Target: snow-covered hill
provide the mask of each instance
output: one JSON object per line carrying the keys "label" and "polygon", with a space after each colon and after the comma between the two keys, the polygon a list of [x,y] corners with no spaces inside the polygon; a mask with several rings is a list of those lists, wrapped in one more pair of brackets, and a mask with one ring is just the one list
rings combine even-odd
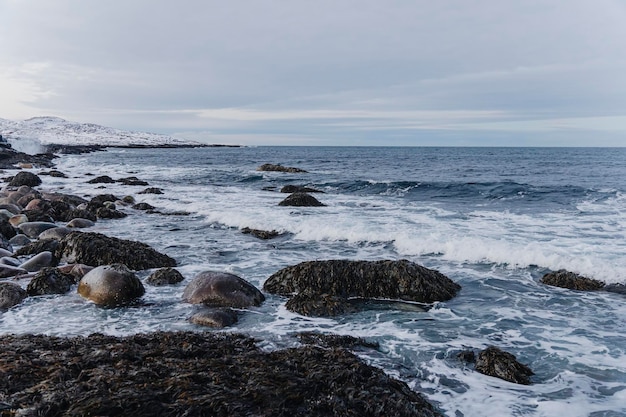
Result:
{"label": "snow-covered hill", "polygon": [[49,144],[74,145],[130,146],[135,145],[150,146],[173,145],[201,145],[197,142],[190,141],[159,134],[127,131],[111,128],[89,123],[75,123],[56,117],[35,117],[22,121],[16,121],[0,119],[0,135],[16,148],[25,152]]}

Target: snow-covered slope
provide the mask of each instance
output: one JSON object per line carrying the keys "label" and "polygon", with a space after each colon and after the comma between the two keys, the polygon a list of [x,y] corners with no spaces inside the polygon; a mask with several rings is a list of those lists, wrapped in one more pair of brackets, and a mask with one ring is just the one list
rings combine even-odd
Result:
{"label": "snow-covered slope", "polygon": [[199,145],[198,142],[190,141],[159,134],[140,132],[125,131],[89,123],[75,123],[56,117],[35,117],[22,121],[15,121],[0,119],[0,135],[16,148],[33,147],[50,144],[75,145],[127,146],[132,145],[156,146],[165,145]]}

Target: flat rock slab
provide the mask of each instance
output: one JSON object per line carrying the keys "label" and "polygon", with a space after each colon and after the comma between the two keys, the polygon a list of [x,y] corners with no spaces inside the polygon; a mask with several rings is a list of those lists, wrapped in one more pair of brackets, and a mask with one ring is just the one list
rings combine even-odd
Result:
{"label": "flat rock slab", "polygon": [[433,417],[442,415],[424,397],[410,389],[405,383],[389,377],[380,369],[367,365],[353,354],[343,349],[327,349],[311,346],[268,352],[260,351],[253,339],[237,334],[177,332],[159,332],[122,338],[95,334],[88,337],[68,338],[29,335],[0,337],[0,367],[3,376],[0,380],[0,397],[7,415],[126,416],[140,417],[167,416],[356,416]]}

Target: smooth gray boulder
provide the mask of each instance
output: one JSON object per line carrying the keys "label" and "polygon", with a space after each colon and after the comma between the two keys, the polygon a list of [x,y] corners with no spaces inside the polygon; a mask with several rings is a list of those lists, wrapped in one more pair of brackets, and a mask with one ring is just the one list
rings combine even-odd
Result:
{"label": "smooth gray boulder", "polygon": [[111,265],[103,265],[95,268],[83,276],[78,285],[78,292],[82,297],[91,301],[100,306],[111,307],[126,305],[140,297],[145,293],[145,289],[137,276],[124,265],[120,264],[113,264]]}
{"label": "smooth gray boulder", "polygon": [[196,313],[189,318],[189,321],[194,324],[215,328],[222,328],[230,326],[236,323],[238,319],[237,314],[234,310],[227,308],[225,309],[209,309]]}
{"label": "smooth gray boulder", "polygon": [[213,307],[227,307],[242,308],[260,305],[265,299],[264,295],[255,287],[245,280],[235,275],[227,273],[214,271],[205,271],[200,273],[188,284],[183,293],[182,299],[186,302],[194,304],[202,304]]}
{"label": "smooth gray boulder", "polygon": [[38,238],[41,233],[49,229],[59,227],[55,223],[47,222],[35,221],[31,221],[33,222],[28,222],[22,223],[17,226],[20,232],[31,238]]}
{"label": "smooth gray boulder", "polygon": [[52,266],[56,264],[56,260],[53,255],[51,251],[42,251],[20,265],[19,267],[29,272],[35,272],[40,270],[46,267]]}

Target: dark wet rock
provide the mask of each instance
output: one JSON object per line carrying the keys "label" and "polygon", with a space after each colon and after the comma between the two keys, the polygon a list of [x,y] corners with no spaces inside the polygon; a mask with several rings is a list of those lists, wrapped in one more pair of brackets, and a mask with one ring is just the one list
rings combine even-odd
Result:
{"label": "dark wet rock", "polygon": [[98,208],[103,207],[104,203],[107,202],[114,202],[118,200],[118,199],[119,198],[112,194],[100,194],[91,198],[91,199],[87,205],[93,205],[94,208]]}
{"label": "dark wet rock", "polygon": [[100,219],[118,219],[122,218],[127,217],[127,214],[118,210],[109,208],[107,207],[101,207],[96,210],[96,217]]}
{"label": "dark wet rock", "polygon": [[162,268],[154,272],[147,278],[146,283],[155,286],[172,285],[183,281],[184,279],[181,273],[177,270],[173,268]]}
{"label": "dark wet rock", "polygon": [[456,355],[457,358],[462,361],[469,364],[471,363],[475,363],[476,361],[476,355],[474,351],[469,349],[467,349],[460,352]]}
{"label": "dark wet rock", "polygon": [[221,329],[235,324],[238,320],[238,313],[230,308],[226,308],[224,309],[207,309],[193,314],[189,319],[190,322],[197,325]]}
{"label": "dark wet rock", "polygon": [[7,265],[15,267],[19,267],[22,263],[21,261],[15,258],[10,255],[2,254],[5,255],[0,258],[0,264],[5,265]]}
{"label": "dark wet rock", "polygon": [[322,203],[314,197],[306,193],[296,192],[288,196],[277,205],[282,206],[286,206],[309,207],[321,207],[326,205]]}
{"label": "dark wet rock", "polygon": [[133,205],[133,209],[145,211],[150,210],[154,210],[155,208],[155,207],[147,203],[143,202],[144,203],[140,203]]}
{"label": "dark wet rock", "polygon": [[51,239],[60,240],[72,231],[72,229],[62,226],[52,228],[48,229],[39,234],[39,239]]}
{"label": "dark wet rock", "polygon": [[335,307],[340,311],[347,308],[346,304],[349,298],[374,298],[393,299],[423,303],[430,303],[449,300],[462,288],[443,274],[406,260],[393,261],[389,260],[375,261],[327,260],[329,261],[309,261],[282,269],[268,278],[264,285],[264,289],[271,293],[289,296],[299,294],[298,298],[289,305],[294,306],[302,304],[313,312],[318,304],[321,310],[331,313]]}
{"label": "dark wet rock", "polygon": [[56,268],[48,267],[42,269],[32,278],[27,287],[26,292],[31,296],[58,294],[64,294],[70,291],[72,285],[76,284],[77,280],[74,276],[67,273],[64,273]]}
{"label": "dark wet rock", "polygon": [[38,175],[45,175],[58,178],[68,178],[67,175],[62,172],[55,170],[51,170],[46,172],[42,172]]}
{"label": "dark wet rock", "polygon": [[150,187],[140,192],[137,193],[139,194],[163,194],[163,193],[162,189],[155,187]]}
{"label": "dark wet rock", "polygon": [[82,264],[67,264],[57,268],[60,272],[69,274],[74,277],[76,282],[77,282],[89,272],[94,269],[94,267]]}
{"label": "dark wet rock", "polygon": [[46,151],[50,153],[68,154],[75,155],[95,152],[105,150],[107,146],[97,145],[76,145],[54,144],[46,145]]}
{"label": "dark wet rock", "polygon": [[125,178],[121,178],[116,181],[119,182],[123,184],[123,185],[132,186],[145,186],[149,185],[149,183],[145,181],[141,180],[136,177],[129,177]]}
{"label": "dark wet rock", "polygon": [[145,293],[143,285],[137,276],[124,265],[120,264],[98,266],[83,276],[78,285],[78,292],[82,297],[87,299],[100,306],[113,307],[125,305],[134,301]]}
{"label": "dark wet rock", "polygon": [[42,251],[20,265],[19,267],[29,272],[35,272],[40,270],[43,268],[57,265],[58,261],[53,255],[50,251]]}
{"label": "dark wet rock", "polygon": [[[13,283],[5,282],[0,282],[0,311],[8,309],[22,302],[26,298],[27,294],[25,290],[18,285]],[[0,370],[4,371],[2,366],[0,364]],[[3,348],[3,354],[5,353]],[[4,380],[4,377],[0,379]]]}
{"label": "dark wet rock", "polygon": [[34,221],[23,223],[18,226],[20,232],[32,238],[36,238],[44,231],[49,229],[59,227],[54,223],[50,222]]}
{"label": "dark wet rock", "polygon": [[308,172],[304,170],[299,168],[293,167],[289,167],[283,166],[279,164],[274,164],[266,163],[257,168],[257,171],[272,171],[276,172],[297,173],[305,173]]}
{"label": "dark wet rock", "polygon": [[40,335],[0,335],[3,353],[0,357],[0,368],[4,374],[0,381],[0,399],[10,407],[7,415],[122,416],[144,417],[203,416],[298,416],[302,417],[353,416],[435,417],[441,415],[424,397],[410,389],[407,384],[392,378],[379,369],[365,363],[355,355],[343,349],[324,349],[312,346],[265,352],[257,347],[254,339],[237,334],[202,332],[158,332],[121,338],[99,334],[75,338],[63,338]]}
{"label": "dark wet rock", "polygon": [[27,273],[29,272],[19,267],[14,266],[6,264],[0,264],[0,278],[4,278],[13,277],[20,275],[22,275]]}
{"label": "dark wet rock", "polygon": [[141,270],[155,268],[176,266],[176,261],[168,256],[158,252],[145,243],[109,237],[98,233],[82,232],[76,231],[67,235],[61,240],[55,253],[58,258],[68,263],[82,263],[93,266],[121,263],[134,270]]}
{"label": "dark wet rock", "polygon": [[52,252],[54,254],[59,245],[59,241],[52,239],[45,239],[33,241],[23,246],[16,251],[15,254],[17,256],[34,255],[46,251]]}
{"label": "dark wet rock", "polygon": [[356,312],[357,310],[354,306],[350,304],[347,298],[340,296],[328,294],[319,294],[304,291],[304,292],[296,294],[287,301],[285,306],[288,310],[302,315],[316,317],[331,317],[344,314]]}
{"label": "dark wet rock", "polygon": [[240,230],[244,234],[249,234],[253,236],[263,240],[267,240],[275,238],[281,235],[280,233],[274,230],[270,231],[261,230],[257,229],[253,229],[246,227]]}
{"label": "dark wet rock", "polygon": [[0,150],[0,169],[15,169],[16,164],[29,164],[49,168],[53,165],[52,161],[56,156],[50,153],[31,155],[8,148],[2,147]]}
{"label": "dark wet rock", "polygon": [[66,227],[71,228],[87,228],[92,227],[96,224],[93,220],[84,218],[77,217],[70,220],[66,225]]}
{"label": "dark wet rock", "polygon": [[54,192],[42,192],[42,196],[48,200],[53,202],[56,201],[61,201],[70,205],[71,206],[75,207],[88,202],[88,201],[81,197],[73,195]]}
{"label": "dark wet rock", "polygon": [[99,176],[88,181],[87,182],[87,183],[92,184],[107,184],[115,183],[115,179],[114,181],[110,176],[104,175],[103,176]]}
{"label": "dark wet rock", "polygon": [[9,183],[9,186],[18,186],[26,185],[32,187],[40,185],[42,181],[37,175],[27,171],[21,171],[14,176]]}
{"label": "dark wet rock", "polygon": [[135,204],[135,199],[134,197],[130,195],[126,195],[121,199],[122,203],[127,204]]}
{"label": "dark wet rock", "polygon": [[13,249],[10,242],[4,235],[0,234],[0,249],[4,249],[7,250],[12,251]]}
{"label": "dark wet rock", "polygon": [[3,219],[1,220],[0,221],[0,234],[5,237],[5,238],[10,239],[17,235],[17,233],[15,229],[10,223],[8,220]]}
{"label": "dark wet rock", "polygon": [[22,234],[18,234],[10,239],[9,238],[9,243],[14,246],[23,246],[28,244],[32,242],[31,241],[26,235]]}
{"label": "dark wet rock", "polygon": [[40,210],[25,210],[21,213],[27,216],[28,222],[37,222],[52,223],[55,221],[54,218],[45,212]]}
{"label": "dark wet rock", "polygon": [[283,187],[282,187],[280,191],[282,193],[289,193],[289,194],[298,192],[305,193],[323,193],[323,191],[308,187],[304,186],[292,185],[287,185]]}
{"label": "dark wet rock", "polygon": [[[23,199],[18,200],[18,204],[24,205],[24,210],[28,211],[29,210],[35,210],[46,211],[51,208],[50,202],[44,199],[38,198],[31,194],[28,195],[21,198],[25,199],[31,197],[29,200],[19,201]],[[28,201],[25,205],[22,203],[26,203]]]}
{"label": "dark wet rock", "polygon": [[541,278],[541,282],[547,285],[575,290],[588,291],[598,290],[604,287],[605,283],[600,281],[584,277],[575,273],[564,270],[557,271],[546,274]]}
{"label": "dark wet rock", "polygon": [[613,283],[605,286],[604,289],[606,291],[621,294],[626,295],[626,285],[625,285],[621,283]]}
{"label": "dark wet rock", "polygon": [[194,304],[202,304],[213,307],[226,307],[243,308],[251,306],[259,306],[265,299],[264,295],[255,287],[245,280],[235,275],[227,273],[214,271],[205,271],[200,273],[188,284],[183,293],[182,299],[186,302]]}
{"label": "dark wet rock", "polygon": [[19,214],[21,211],[23,209],[15,204],[7,203],[3,204],[0,204],[0,209],[8,210],[10,212],[14,214]]}
{"label": "dark wet rock", "polygon": [[529,367],[518,362],[515,356],[494,346],[490,346],[479,353],[476,361],[475,370],[483,374],[499,378],[509,382],[526,385],[530,385],[530,376],[535,375]]}
{"label": "dark wet rock", "polygon": [[58,221],[64,221],[68,222],[74,219],[78,218],[85,219],[95,222],[97,221],[97,217],[96,213],[83,209],[76,208],[67,212],[64,219],[58,219]]}
{"label": "dark wet rock", "polygon": [[316,345],[327,348],[335,348],[340,347],[342,348],[353,349],[357,347],[361,347],[373,349],[379,349],[379,343],[367,341],[368,340],[347,335],[328,334],[324,334],[316,332],[301,332],[296,335],[301,343],[306,344]]}

